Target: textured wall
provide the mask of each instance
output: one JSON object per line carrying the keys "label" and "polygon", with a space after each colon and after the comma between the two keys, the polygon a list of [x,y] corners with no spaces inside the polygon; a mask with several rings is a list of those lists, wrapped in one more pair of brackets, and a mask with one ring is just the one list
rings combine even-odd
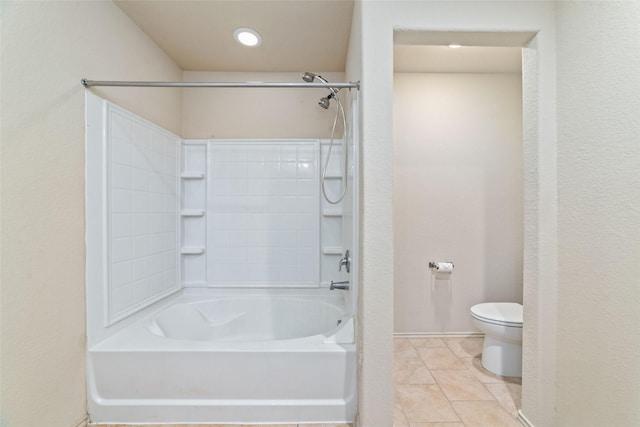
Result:
{"label": "textured wall", "polygon": [[[476,332],[468,310],[474,304],[490,301],[522,302],[523,217],[522,140],[522,108],[521,75],[513,73],[496,74],[396,73],[394,77],[394,332],[407,333]],[[456,267],[452,275],[437,278],[428,267],[428,261],[453,261]]]}
{"label": "textured wall", "polygon": [[[2,204],[1,275],[1,327],[2,347],[1,358],[2,424],[9,426],[72,426],[86,416],[84,359],[85,354],[84,147],[84,90],[78,82],[82,78],[113,80],[180,80],[183,72],[111,2],[17,2],[3,1],[1,5],[1,90],[2,138],[1,155]],[[117,103],[177,133],[181,130],[181,95],[179,90],[125,89],[95,90]]]}
{"label": "textured wall", "polygon": [[558,319],[558,389],[557,394],[558,426],[640,425],[640,294],[640,2],[575,1],[558,3],[558,110],[559,254]]}

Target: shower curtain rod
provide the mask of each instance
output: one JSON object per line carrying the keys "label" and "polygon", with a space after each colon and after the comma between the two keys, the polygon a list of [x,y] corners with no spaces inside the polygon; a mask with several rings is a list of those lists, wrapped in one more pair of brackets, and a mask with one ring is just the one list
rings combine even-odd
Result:
{"label": "shower curtain rod", "polygon": [[96,86],[143,87],[163,87],[186,88],[332,88],[336,89],[347,88],[351,88],[360,89],[360,82],[336,83],[319,83],[295,82],[291,83],[281,82],[163,82],[141,81],[97,81],[85,79],[81,79],[81,83],[85,88]]}

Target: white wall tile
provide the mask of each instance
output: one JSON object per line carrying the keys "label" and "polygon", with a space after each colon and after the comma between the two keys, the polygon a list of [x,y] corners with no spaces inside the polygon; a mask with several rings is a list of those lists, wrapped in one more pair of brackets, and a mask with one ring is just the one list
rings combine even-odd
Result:
{"label": "white wall tile", "polygon": [[147,192],[149,187],[149,172],[145,169],[141,169],[138,167],[133,167],[133,176],[132,189],[139,191]]}
{"label": "white wall tile", "polygon": [[116,288],[121,287],[130,283],[132,279],[132,261],[118,262],[112,262],[111,275],[111,284]]}
{"label": "white wall tile", "polygon": [[110,124],[109,128],[110,134],[111,139],[115,139],[127,142],[132,142],[133,134],[133,124],[130,118],[116,112],[112,112],[110,116]]}
{"label": "white wall tile", "polygon": [[133,267],[132,276],[133,281],[138,281],[147,278],[149,274],[149,261],[146,256],[140,258],[134,259],[133,263]]}
{"label": "white wall tile", "polygon": [[[318,285],[318,257],[319,244],[313,245],[314,250],[303,251],[301,255],[310,258],[305,262],[311,267],[304,270],[308,275],[302,279],[295,266],[298,261],[298,233],[302,226],[306,235],[305,245],[310,238],[318,241],[318,174],[308,173],[308,180],[302,188],[298,183],[299,169],[299,151],[304,155],[302,162],[308,166],[308,170],[317,172],[318,142],[284,141],[280,142],[242,141],[223,142],[215,141],[211,143],[211,154],[209,175],[210,201],[207,212],[208,236],[208,246],[212,248],[208,253],[207,260],[210,268],[208,282],[213,285],[233,284],[238,285],[259,284],[265,286],[300,285]],[[285,262],[293,266],[289,276],[276,266]],[[227,169],[218,156],[228,155],[230,161]],[[298,217],[299,211],[306,215],[302,221]],[[301,144],[305,150],[298,150]]]}
{"label": "white wall tile", "polygon": [[111,252],[112,262],[117,263],[128,260],[132,258],[132,240],[131,236],[126,238],[116,238],[112,239]]}
{"label": "white wall tile", "polygon": [[161,129],[131,114],[110,105],[107,127],[108,131],[107,146],[109,154],[105,164],[108,175],[108,211],[109,279],[108,287],[109,299],[108,313],[110,324],[152,303],[170,291],[179,289],[180,285],[176,263],[177,253],[177,190],[178,152],[180,140]]}
{"label": "white wall tile", "polygon": [[132,166],[133,162],[133,149],[130,143],[114,139],[110,148],[111,154],[111,159],[113,163],[125,165]]}
{"label": "white wall tile", "polygon": [[149,215],[146,213],[134,213],[133,216],[133,222],[132,235],[137,236],[143,235],[147,235],[148,233],[149,219]]}
{"label": "white wall tile", "polygon": [[132,234],[132,215],[128,213],[124,214],[113,214],[112,218],[112,222],[111,233],[113,238],[119,238],[129,236]]}
{"label": "white wall tile", "polygon": [[133,255],[135,258],[146,257],[149,253],[149,238],[146,232],[144,235],[138,236],[133,237],[132,242],[133,251]]}
{"label": "white wall tile", "polygon": [[111,212],[115,214],[116,213],[128,213],[132,212],[132,191],[117,188],[111,189]]}

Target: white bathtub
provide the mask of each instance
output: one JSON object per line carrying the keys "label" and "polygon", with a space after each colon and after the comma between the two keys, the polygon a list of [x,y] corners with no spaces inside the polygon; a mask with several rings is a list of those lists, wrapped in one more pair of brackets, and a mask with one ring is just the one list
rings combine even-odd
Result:
{"label": "white bathtub", "polygon": [[92,422],[109,423],[187,423],[268,423],[353,422],[356,409],[355,388],[356,354],[354,340],[354,324],[339,293],[323,289],[304,291],[246,291],[224,291],[202,290],[184,294],[154,311],[89,349],[88,356],[89,412]]}

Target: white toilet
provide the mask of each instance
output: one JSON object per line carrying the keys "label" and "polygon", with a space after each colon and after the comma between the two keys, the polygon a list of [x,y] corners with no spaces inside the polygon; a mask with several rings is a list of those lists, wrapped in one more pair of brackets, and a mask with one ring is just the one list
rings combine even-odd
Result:
{"label": "white toilet", "polygon": [[522,340],[523,308],[521,304],[515,303],[490,303],[475,304],[470,310],[475,326],[485,334],[482,355],[482,364],[484,368],[498,375],[516,377],[522,377]]}

